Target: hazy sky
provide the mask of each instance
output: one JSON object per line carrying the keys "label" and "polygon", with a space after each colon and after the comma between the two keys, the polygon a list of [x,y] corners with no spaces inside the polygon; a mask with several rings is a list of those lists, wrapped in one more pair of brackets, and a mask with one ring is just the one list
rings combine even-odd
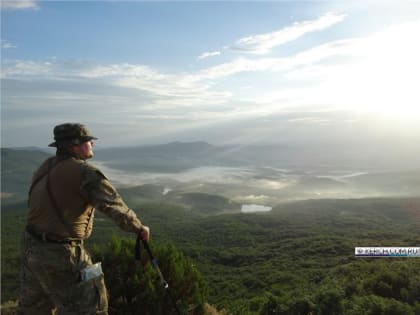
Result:
{"label": "hazy sky", "polygon": [[69,1],[1,0],[1,118],[2,146],[45,146],[50,142],[54,125],[65,122],[83,122],[99,139],[98,144],[106,146],[203,140],[213,143],[309,142],[382,141],[420,141],[420,95],[419,91],[420,55],[420,1],[228,1],[165,1]]}

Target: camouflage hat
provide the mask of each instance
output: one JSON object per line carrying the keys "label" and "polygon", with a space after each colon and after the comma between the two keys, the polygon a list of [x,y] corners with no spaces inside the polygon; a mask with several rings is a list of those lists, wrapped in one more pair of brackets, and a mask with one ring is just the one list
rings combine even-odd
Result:
{"label": "camouflage hat", "polygon": [[96,137],[92,136],[88,130],[84,125],[77,123],[64,123],[54,127],[54,140],[56,141],[48,145],[51,147],[56,147],[60,145],[72,144],[77,145],[93,139],[97,139]]}

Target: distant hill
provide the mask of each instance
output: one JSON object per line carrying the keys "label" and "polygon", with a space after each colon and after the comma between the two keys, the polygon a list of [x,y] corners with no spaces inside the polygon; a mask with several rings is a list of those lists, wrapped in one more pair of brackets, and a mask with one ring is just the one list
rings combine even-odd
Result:
{"label": "distant hill", "polygon": [[241,204],[235,202],[226,197],[218,195],[206,193],[196,192],[171,191],[167,191],[164,186],[149,184],[139,186],[119,189],[119,191],[126,201],[133,204],[143,201],[158,201],[182,206],[197,214],[210,215],[231,212],[239,213],[241,208]]}
{"label": "distant hill", "polygon": [[6,204],[24,200],[26,199],[27,194],[33,173],[42,162],[51,155],[45,152],[28,148],[17,148],[19,149],[1,148],[1,192],[2,196],[1,200],[3,205]]}
{"label": "distant hill", "polygon": [[109,167],[128,171],[169,172],[178,172],[195,167],[212,166],[224,166],[228,167],[251,166],[294,167],[313,166],[312,160],[308,159],[306,155],[302,156],[299,152],[300,148],[282,145],[229,145],[217,146],[209,144],[205,142],[173,142],[167,144],[146,146],[113,148],[96,150],[95,157],[97,161],[104,162]]}
{"label": "distant hill", "polygon": [[205,142],[174,142],[166,144],[145,146],[96,149],[95,160],[103,162],[109,167],[122,170],[158,172],[177,172],[196,167],[207,166],[226,166],[230,167],[245,166],[284,168],[298,169],[303,171],[310,170],[335,170],[342,169],[359,171],[363,170],[376,171],[390,170],[397,171],[420,169],[420,156],[412,155],[399,157],[392,153],[378,150],[373,153],[365,154],[364,150],[360,151],[344,144],[336,147],[318,146],[311,144],[298,144],[294,145],[288,144],[259,144],[237,145],[212,145]]}
{"label": "distant hill", "polygon": [[[192,211],[197,212],[204,214],[216,214],[224,212],[239,212],[241,205],[232,201],[227,198],[222,196],[209,194],[205,193],[195,193],[185,193],[173,196],[172,200],[176,200],[176,202],[184,204],[190,207]],[[171,196],[171,194],[168,195]]]}
{"label": "distant hill", "polygon": [[[335,153],[325,160],[329,153],[313,156],[310,147],[305,149],[283,145],[249,145],[245,146],[235,145],[216,146],[203,142],[173,142],[167,144],[146,146],[99,149],[95,150],[95,158],[91,161],[124,173],[116,172],[117,184],[135,186],[141,184],[152,184],[157,186],[143,186],[138,195],[145,199],[159,200],[167,186],[178,193],[202,193],[234,199],[238,196],[268,196],[273,205],[277,201],[316,198],[325,198],[391,196],[418,196],[420,192],[420,162],[415,169],[409,164],[396,167],[383,168],[384,163],[361,163],[350,156],[348,160],[334,160]],[[24,148],[2,148],[1,153],[1,194],[3,205],[24,201],[32,174],[42,161],[50,155],[42,149]],[[171,177],[172,182],[164,181],[165,176],[145,178],[142,183],[120,182],[118,176],[122,177],[126,174],[143,173],[171,173],[176,175]],[[194,182],[186,176],[179,182],[191,180],[189,187],[179,187],[180,183],[176,183],[178,174],[194,168],[204,168],[209,167],[209,172],[195,175]],[[236,179],[223,184],[223,174],[217,182],[200,186],[209,177],[226,171],[224,167],[231,168],[231,177]],[[191,207],[194,202],[190,196],[179,197]],[[239,174],[239,168],[247,169],[247,175]],[[282,188],[276,188],[270,184],[282,184]],[[163,198],[168,199],[174,192]],[[206,198],[200,197],[200,203]],[[252,173],[248,172],[252,168]]]}
{"label": "distant hill", "polygon": [[401,192],[407,192],[407,195],[414,195],[416,191],[420,195],[419,187],[420,189],[420,170],[416,170],[408,172],[384,172],[372,174],[356,176],[350,179],[353,185],[358,187],[360,190],[369,189],[373,187],[383,192],[391,194],[397,189]]}
{"label": "distant hill", "polygon": [[225,147],[214,146],[204,142],[192,142],[190,143],[176,142],[160,145],[105,149],[97,150],[95,154],[95,159],[102,162],[105,162],[107,166],[121,170],[159,172],[177,172],[196,167],[205,166],[234,165],[238,165],[237,159],[225,154]]}
{"label": "distant hill", "polygon": [[146,184],[144,185],[119,189],[119,192],[125,196],[130,196],[134,198],[140,199],[144,199],[159,200],[163,198],[165,189],[163,186],[151,184]]}

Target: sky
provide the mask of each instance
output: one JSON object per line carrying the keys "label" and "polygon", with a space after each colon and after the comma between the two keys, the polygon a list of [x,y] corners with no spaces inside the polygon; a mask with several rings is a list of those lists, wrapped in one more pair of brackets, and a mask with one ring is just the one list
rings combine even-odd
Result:
{"label": "sky", "polygon": [[96,144],[103,147],[140,145],[178,141],[206,141],[214,144],[279,143],[341,144],[406,143],[409,147],[420,140],[420,95],[419,91],[420,51],[420,1],[223,1],[71,1],[1,0],[1,147],[44,146],[51,142],[53,126],[66,122],[84,123],[99,140]]}

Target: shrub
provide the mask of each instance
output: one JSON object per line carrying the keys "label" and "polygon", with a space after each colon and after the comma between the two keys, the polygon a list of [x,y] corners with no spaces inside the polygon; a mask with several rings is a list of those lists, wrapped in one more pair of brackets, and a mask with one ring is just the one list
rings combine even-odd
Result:
{"label": "shrub", "polygon": [[155,257],[159,258],[159,266],[170,288],[165,289],[161,282],[157,272],[150,263],[146,250],[142,250],[141,261],[136,261],[134,257],[134,241],[114,236],[105,250],[101,251],[99,247],[92,249],[94,260],[101,260],[105,276],[106,283],[109,295],[109,313],[121,315],[128,314],[136,314],[140,312],[145,315],[177,314],[173,304],[175,302],[183,314],[204,314],[204,307],[208,292],[207,286],[202,277],[191,261],[180,252],[172,244],[154,245],[153,249]]}

